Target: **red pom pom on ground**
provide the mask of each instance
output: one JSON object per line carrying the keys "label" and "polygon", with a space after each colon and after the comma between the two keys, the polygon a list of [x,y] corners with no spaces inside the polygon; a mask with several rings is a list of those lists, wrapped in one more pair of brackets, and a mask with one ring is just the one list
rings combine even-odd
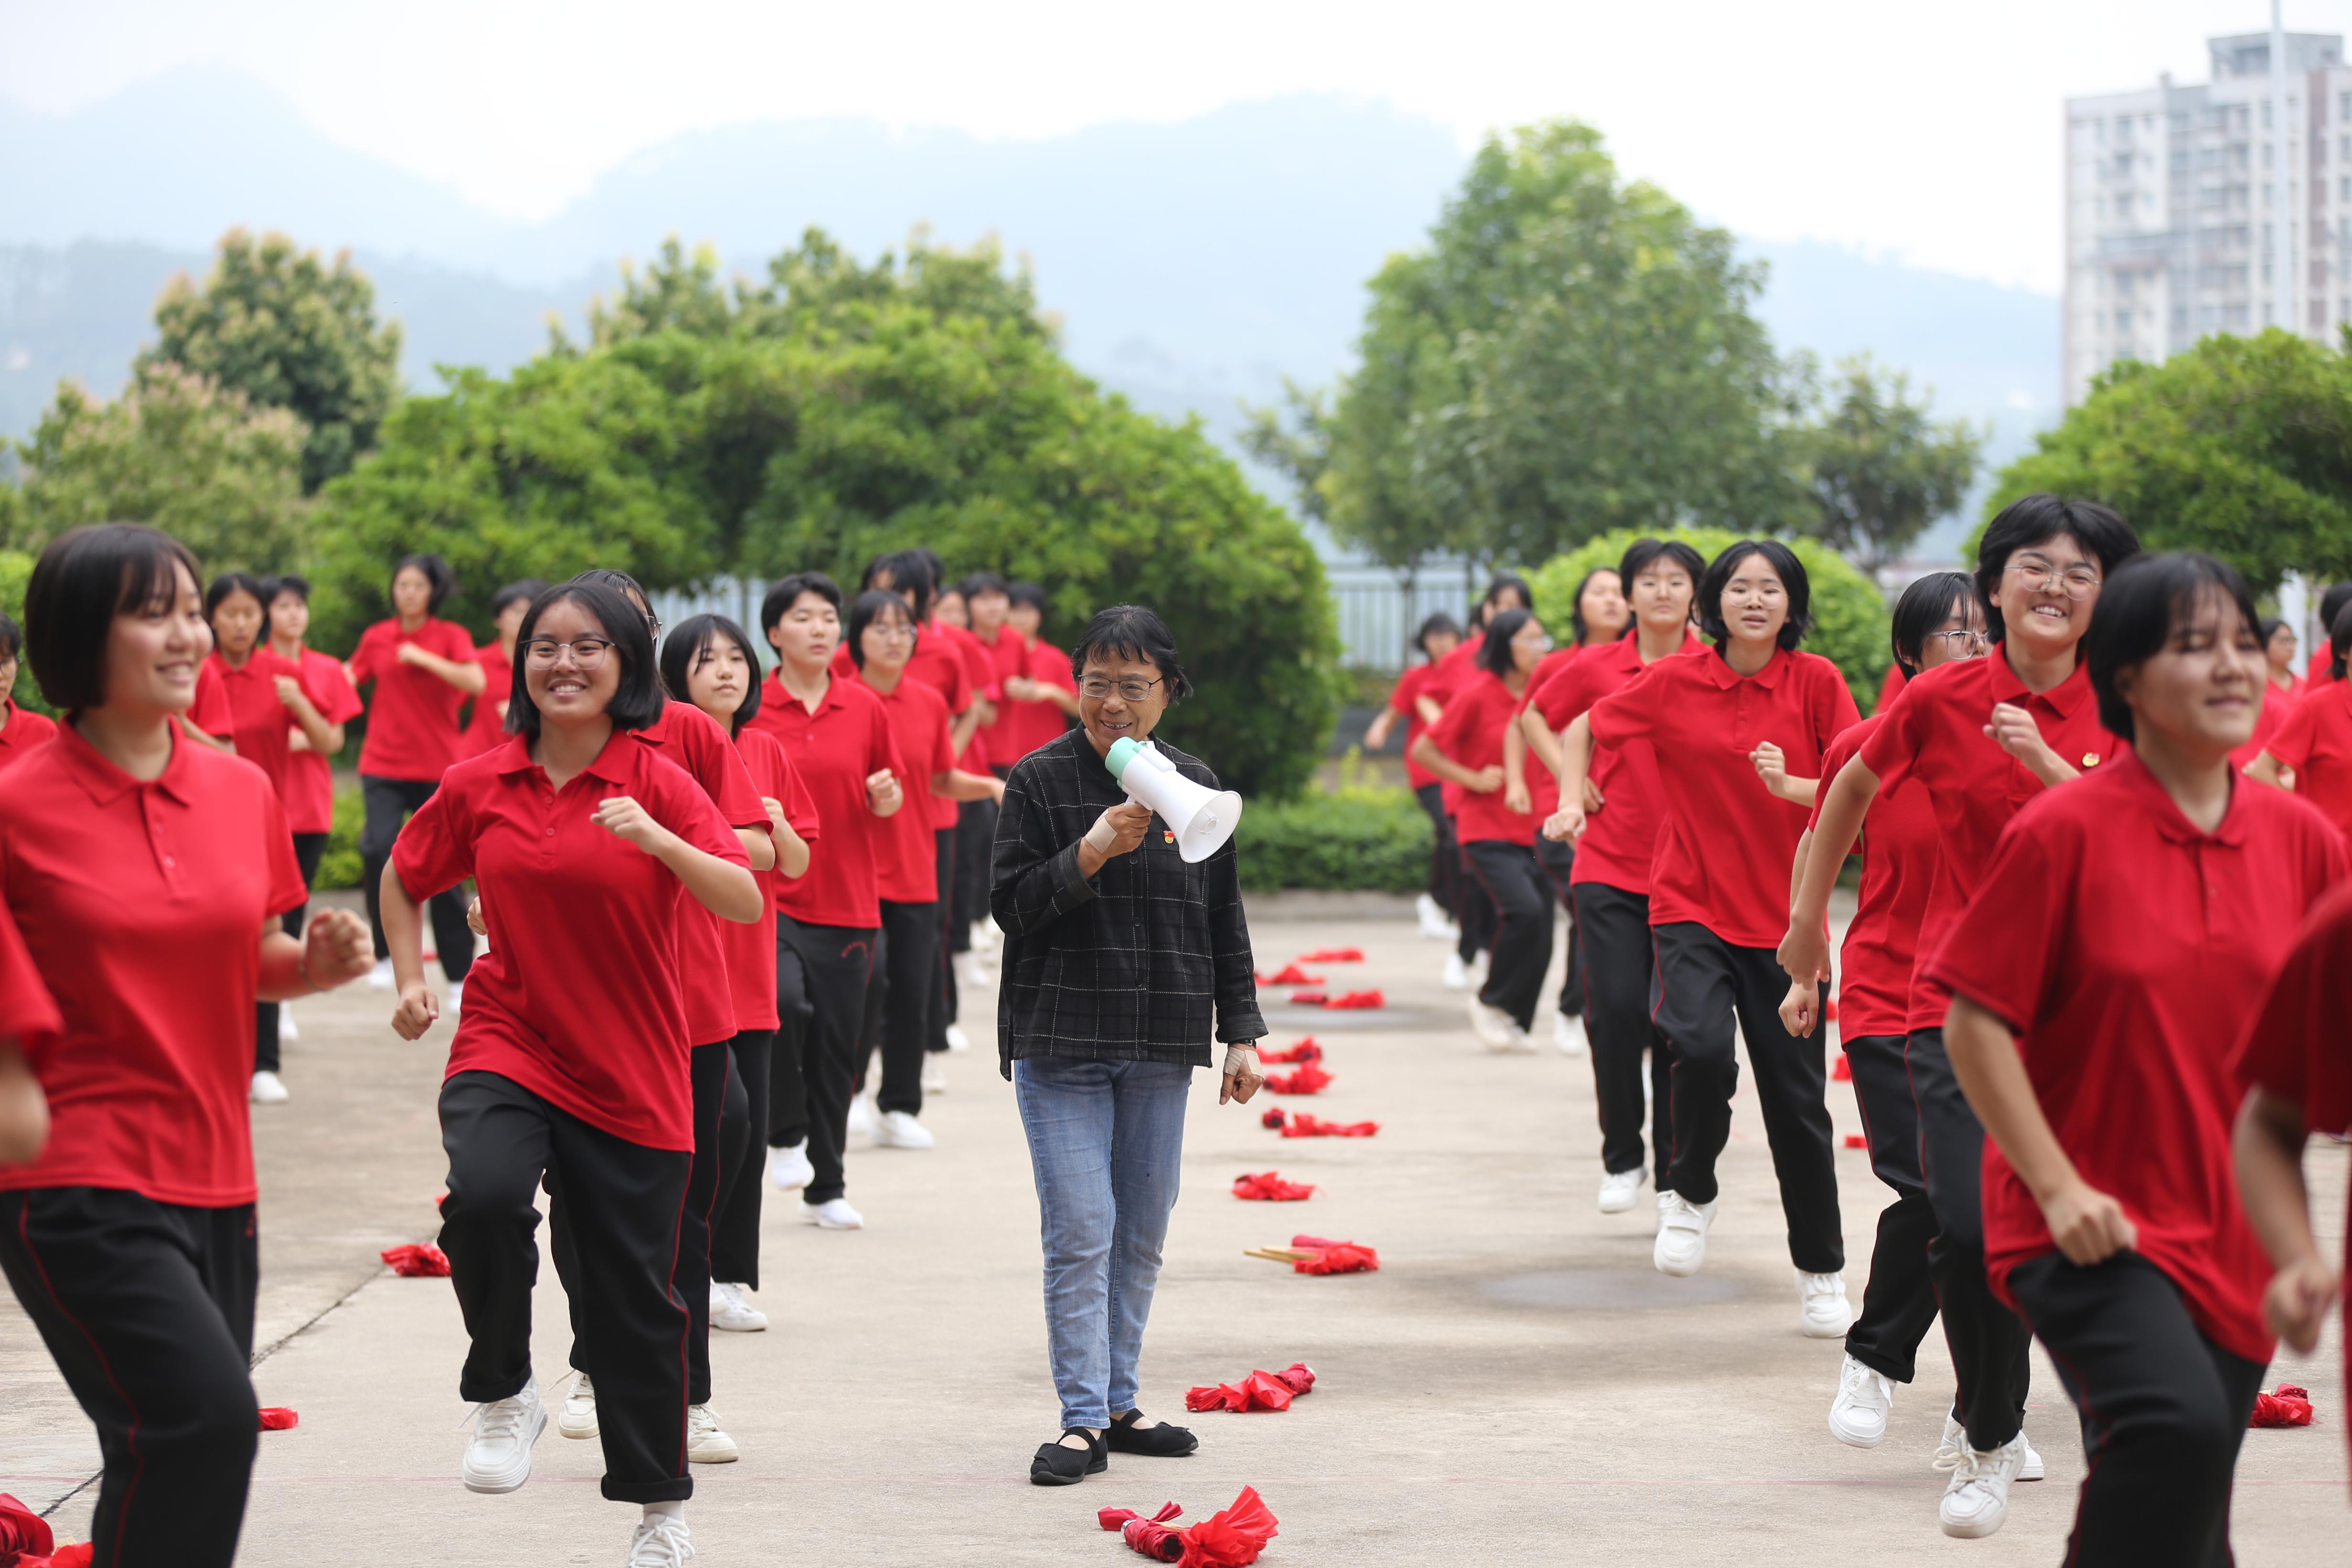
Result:
{"label": "red pom pom on ground", "polygon": [[1310,1095],[1319,1092],[1335,1080],[1333,1076],[1320,1068],[1318,1064],[1310,1061],[1287,1073],[1273,1073],[1266,1076],[1265,1086],[1274,1092],[1285,1095]]}
{"label": "red pom pom on ground", "polygon": [[448,1277],[451,1271],[449,1260],[440,1249],[429,1244],[404,1244],[383,1250],[380,1255],[381,1260],[401,1277]]}
{"label": "red pom pom on ground", "polygon": [[2314,1418],[2314,1410],[2308,1390],[2300,1386],[2283,1383],[2273,1392],[2259,1393],[2250,1422],[2251,1428],[2273,1428],[2310,1426]]}
{"label": "red pom pom on ground", "polygon": [[1238,1176],[1233,1185],[1232,1192],[1236,1198],[1267,1201],[1297,1201],[1308,1198],[1317,1189],[1313,1185],[1294,1183],[1285,1180],[1275,1171]]}

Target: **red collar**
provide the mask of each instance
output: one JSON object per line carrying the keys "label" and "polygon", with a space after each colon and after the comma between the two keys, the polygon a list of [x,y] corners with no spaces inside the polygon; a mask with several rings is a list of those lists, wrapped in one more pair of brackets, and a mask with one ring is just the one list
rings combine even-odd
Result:
{"label": "red collar", "polygon": [[2071,718],[2092,695],[2086,661],[2078,653],[2074,668],[2060,685],[2038,694],[2029,691],[2006,657],[2005,645],[1998,645],[1985,656],[1990,664],[1988,676],[1990,693],[1994,703],[2030,707],[2037,705],[2062,718]]}
{"label": "red collar", "polygon": [[763,713],[772,705],[781,716],[787,711],[798,711],[811,722],[830,709],[845,706],[845,685],[856,676],[845,677],[837,674],[830,674],[827,690],[813,712],[784,686],[778,673],[772,672],[763,682],[761,704]]}
{"label": "red collar", "polygon": [[1751,676],[1743,677],[1734,671],[1720,652],[1709,649],[1705,662],[1711,680],[1720,689],[1730,690],[1745,680],[1753,682],[1766,690],[1775,690],[1792,664],[1789,651],[1776,646],[1767,664]]}
{"label": "red collar", "polygon": [[132,791],[153,787],[184,807],[194,799],[193,769],[195,766],[188,752],[194,744],[173,726],[172,755],[163,773],[153,781],[137,780],[97,750],[71,723],[61,723],[58,727],[67,743],[58,753],[65,766],[97,805],[107,806]]}
{"label": "red collar", "polygon": [[2126,787],[2139,796],[2160,834],[2169,841],[2189,846],[2210,841],[2234,848],[2242,846],[2246,835],[2250,789],[2267,787],[2249,782],[2231,769],[2231,797],[2221,821],[2210,834],[2197,829],[2134,749],[2106,764],[2106,769],[2121,773]]}
{"label": "red collar", "polygon": [[[635,742],[634,733],[615,728],[597,756],[581,771],[614,785],[625,785],[632,779],[631,753],[621,748]],[[543,769],[530,755],[530,740],[518,734],[506,740],[492,755],[496,759],[495,769],[501,777]]]}

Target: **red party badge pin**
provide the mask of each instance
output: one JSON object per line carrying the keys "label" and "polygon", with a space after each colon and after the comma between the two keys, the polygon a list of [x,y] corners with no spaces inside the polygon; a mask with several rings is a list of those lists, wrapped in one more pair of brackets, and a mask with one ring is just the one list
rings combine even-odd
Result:
{"label": "red party badge pin", "polygon": [[2100,761],[2100,755],[2095,752],[2084,754],[2083,766],[2086,768],[2096,767]]}
{"label": "red party badge pin", "polygon": [[1163,829],[1163,841],[1172,845],[1175,841],[1175,836],[1171,831]]}

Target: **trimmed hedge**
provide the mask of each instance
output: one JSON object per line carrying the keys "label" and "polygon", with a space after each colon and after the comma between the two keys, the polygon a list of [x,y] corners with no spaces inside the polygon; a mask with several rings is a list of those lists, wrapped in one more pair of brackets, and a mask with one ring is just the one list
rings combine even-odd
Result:
{"label": "trimmed hedge", "polygon": [[1416,893],[1425,887],[1433,837],[1430,822],[1408,789],[1354,783],[1328,794],[1311,793],[1286,800],[1250,800],[1236,832],[1241,885],[1245,892],[1269,892],[1290,888]]}

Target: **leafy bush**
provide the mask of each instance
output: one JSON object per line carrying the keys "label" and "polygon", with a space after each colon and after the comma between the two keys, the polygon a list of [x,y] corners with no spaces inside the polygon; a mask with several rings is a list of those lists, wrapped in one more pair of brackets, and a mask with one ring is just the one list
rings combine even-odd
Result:
{"label": "leafy bush", "polygon": [[313,891],[359,888],[363,884],[364,866],[359,845],[363,818],[362,796],[359,786],[340,784],[334,789],[332,820],[329,839],[313,883]]}
{"label": "leafy bush", "polygon": [[[1893,657],[1890,643],[1890,611],[1883,593],[1850,562],[1817,540],[1784,539],[1808,571],[1813,627],[1801,646],[1835,662],[1863,712],[1869,713]],[[1699,528],[1665,530],[1621,529],[1605,534],[1550,560],[1528,575],[1538,616],[1555,637],[1566,638],[1575,588],[1587,572],[1603,565],[1614,569],[1628,546],[1643,536],[1683,540],[1709,560],[1743,536],[1720,528]]]}
{"label": "leafy bush", "polygon": [[[0,610],[22,627],[24,621],[24,599],[35,560],[32,556],[21,551],[0,549]],[[21,707],[54,716],[56,710],[47,703],[27,664],[21,664],[13,689],[13,700]],[[0,484],[0,492],[8,487]]]}
{"label": "leafy bush", "polygon": [[1355,783],[1328,794],[1309,793],[1292,800],[1251,800],[1236,832],[1241,884],[1245,892],[1265,892],[1289,888],[1414,893],[1425,886],[1433,839],[1430,822],[1407,789]]}

